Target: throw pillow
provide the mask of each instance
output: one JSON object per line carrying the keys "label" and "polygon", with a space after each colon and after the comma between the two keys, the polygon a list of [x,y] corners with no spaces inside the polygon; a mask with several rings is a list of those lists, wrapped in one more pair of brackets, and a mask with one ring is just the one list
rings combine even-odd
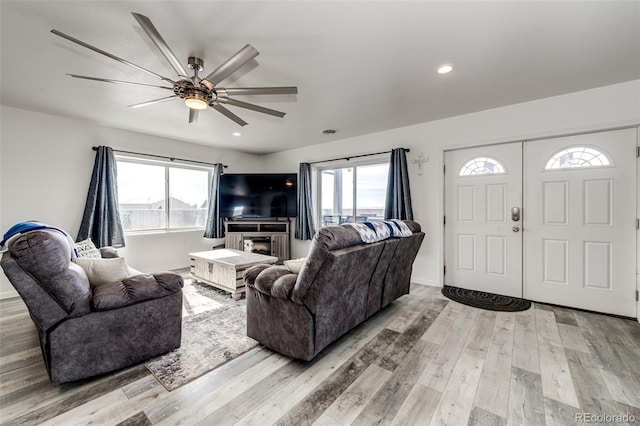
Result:
{"label": "throw pillow", "polygon": [[89,279],[91,287],[110,282],[117,282],[129,277],[129,270],[124,258],[109,258],[105,259],[99,258],[77,258],[72,260],[84,269]]}
{"label": "throw pillow", "polygon": [[284,265],[288,268],[291,273],[298,274],[302,268],[306,260],[305,256],[304,258],[294,259],[284,261]]}
{"label": "throw pillow", "polygon": [[90,238],[79,242],[75,243],[78,258],[100,258],[101,256],[99,249],[95,245]]}

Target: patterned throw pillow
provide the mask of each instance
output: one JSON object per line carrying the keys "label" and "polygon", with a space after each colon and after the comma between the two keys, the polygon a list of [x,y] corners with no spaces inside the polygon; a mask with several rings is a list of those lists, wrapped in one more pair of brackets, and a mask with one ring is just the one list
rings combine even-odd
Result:
{"label": "patterned throw pillow", "polygon": [[77,252],[77,256],[80,258],[102,258],[99,249],[95,245],[90,238],[76,243],[75,244]]}

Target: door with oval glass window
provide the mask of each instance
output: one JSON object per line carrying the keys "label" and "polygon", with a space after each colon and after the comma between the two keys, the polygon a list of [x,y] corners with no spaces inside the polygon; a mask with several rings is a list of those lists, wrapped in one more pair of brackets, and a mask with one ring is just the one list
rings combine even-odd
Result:
{"label": "door with oval glass window", "polygon": [[446,267],[445,284],[482,291],[525,298],[531,300],[633,317],[637,316],[635,299],[636,281],[636,211],[637,187],[636,128],[574,136],[458,150],[445,152],[445,263]]}
{"label": "door with oval glass window", "polygon": [[522,240],[521,223],[522,191],[522,142],[498,145],[464,149],[445,152],[445,258],[446,272],[444,276],[446,285],[522,298]]}

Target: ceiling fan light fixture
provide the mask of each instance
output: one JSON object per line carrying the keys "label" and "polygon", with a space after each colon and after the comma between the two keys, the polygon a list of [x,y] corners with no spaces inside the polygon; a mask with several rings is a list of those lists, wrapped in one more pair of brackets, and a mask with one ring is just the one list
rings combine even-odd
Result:
{"label": "ceiling fan light fixture", "polygon": [[[177,99],[182,99],[189,110],[189,124],[197,121],[198,111],[210,107],[242,127],[248,123],[221,104],[227,104],[282,118],[285,113],[228,97],[232,95],[294,95],[298,93],[297,87],[270,87],[232,88],[226,89],[217,87],[219,83],[254,59],[259,53],[255,48],[248,44],[234,55],[221,64],[210,74],[203,79],[198,74],[204,70],[204,61],[200,58],[193,56],[188,57],[188,69],[193,70],[193,75],[189,76],[187,71],[164,40],[148,17],[136,13],[132,13],[135,19],[171,66],[178,76],[178,80],[172,79],[142,67],[54,29],[51,33],[123,64],[152,75],[171,86],[140,83],[69,74],[71,77],[111,83],[164,89],[173,91],[173,95],[151,101],[130,105],[131,108],[137,108]],[[218,89],[223,96],[218,97]]]}
{"label": "ceiling fan light fixture", "polygon": [[185,105],[191,109],[202,110],[206,109],[208,107],[208,103],[204,100],[200,98],[196,97],[186,97],[185,100]]}

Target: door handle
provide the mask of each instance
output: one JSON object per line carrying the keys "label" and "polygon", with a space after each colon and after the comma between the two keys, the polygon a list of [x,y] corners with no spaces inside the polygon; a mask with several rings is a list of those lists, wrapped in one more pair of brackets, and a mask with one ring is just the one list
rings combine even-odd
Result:
{"label": "door handle", "polygon": [[516,222],[520,220],[520,208],[518,207],[512,207],[511,211],[511,215],[512,221],[516,221]]}

